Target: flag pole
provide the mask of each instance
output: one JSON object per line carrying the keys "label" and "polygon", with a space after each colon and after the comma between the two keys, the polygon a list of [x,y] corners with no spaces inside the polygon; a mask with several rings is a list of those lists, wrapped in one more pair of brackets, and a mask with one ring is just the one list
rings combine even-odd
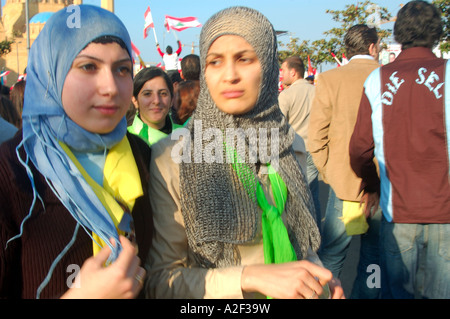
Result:
{"label": "flag pole", "polygon": [[139,54],[138,57],[138,58],[140,62],[140,64],[142,68],[146,68],[146,67],[145,63]]}
{"label": "flag pole", "polygon": [[342,64],[338,59],[334,53],[330,51],[331,54],[334,59],[335,59],[339,66],[343,65]]}
{"label": "flag pole", "polygon": [[156,37],[155,27],[151,28],[153,29],[153,31],[155,39],[156,44],[158,44],[157,35]]}
{"label": "flag pole", "polygon": [[174,30],[175,29],[171,29],[174,36],[177,42],[179,41],[179,40]]}

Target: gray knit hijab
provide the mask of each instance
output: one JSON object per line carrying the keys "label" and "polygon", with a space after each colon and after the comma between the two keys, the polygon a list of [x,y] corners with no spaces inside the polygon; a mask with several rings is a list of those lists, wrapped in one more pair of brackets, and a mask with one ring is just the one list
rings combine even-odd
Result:
{"label": "gray knit hijab", "polygon": [[[267,129],[267,141],[259,140],[256,152],[254,142],[246,135],[245,143],[232,144],[238,154],[244,154],[246,164],[252,174],[246,177],[254,187],[254,193],[249,195],[234,168],[227,160],[210,162],[206,160],[198,161],[199,149],[194,147],[190,164],[186,160],[180,164],[181,208],[185,223],[188,242],[198,261],[203,267],[220,267],[240,264],[240,257],[236,245],[247,243],[255,237],[261,219],[256,198],[256,175],[262,164],[267,163],[260,156],[260,145],[265,144],[267,150],[272,150],[271,146],[278,146],[278,154],[270,154],[278,159],[277,170],[288,188],[288,197],[284,214],[290,239],[299,259],[305,256],[309,247],[317,251],[320,241],[320,237],[313,215],[315,214],[308,185],[297,161],[292,147],[294,132],[279,109],[278,102],[278,77],[279,73],[276,35],[272,25],[263,15],[252,9],[244,7],[233,7],[221,11],[210,18],[202,28],[200,39],[200,57],[202,71],[200,81],[201,89],[196,109],[188,125],[191,146],[201,142],[203,146],[208,144],[203,134],[212,129],[225,133],[230,129],[242,132],[249,132],[253,130]],[[262,81],[258,100],[254,108],[246,114],[237,116],[224,113],[218,109],[211,97],[205,81],[205,59],[210,46],[217,38],[224,35],[237,35],[242,37],[254,48],[262,66]],[[278,138],[274,138],[270,133],[274,128],[278,133]],[[249,160],[256,157],[257,161]]]}

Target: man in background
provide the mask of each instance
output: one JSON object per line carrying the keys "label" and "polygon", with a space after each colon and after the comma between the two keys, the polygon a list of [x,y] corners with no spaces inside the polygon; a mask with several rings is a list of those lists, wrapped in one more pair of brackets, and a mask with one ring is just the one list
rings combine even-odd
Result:
{"label": "man in background", "polygon": [[181,67],[181,75],[182,79],[186,80],[199,81],[200,77],[200,60],[198,55],[194,54],[191,54],[184,56],[180,63]]}
{"label": "man in background", "polygon": [[[308,148],[324,182],[328,184],[330,189],[325,216],[322,221],[322,243],[318,254],[325,267],[331,271],[335,277],[339,278],[351,240],[353,235],[361,234],[360,258],[356,277],[350,298],[362,298],[367,299],[378,298],[380,291],[379,287],[368,287],[367,282],[368,277],[372,273],[367,269],[371,265],[379,265],[379,254],[378,235],[381,212],[369,216],[366,220],[359,208],[362,195],[360,189],[361,180],[351,168],[349,156],[349,143],[354,127],[363,90],[363,84],[369,74],[378,67],[379,45],[379,40],[376,29],[360,24],[350,28],[344,38],[346,53],[350,63],[320,74],[317,81],[315,96],[311,109],[308,137]],[[361,224],[356,224],[356,230],[352,227],[355,223],[347,223],[346,218],[351,214],[360,215]]]}
{"label": "man in background", "polygon": [[[304,77],[305,69],[304,64],[300,57],[296,56],[292,56],[287,58],[282,64],[281,69],[281,73],[283,86],[288,87],[279,94],[279,105],[281,110],[286,117],[289,123],[298,135],[303,139],[306,147],[308,135],[308,129],[309,119],[312,101],[314,97],[315,87],[308,82]],[[313,198],[316,214],[316,221],[320,230],[321,214],[320,209],[318,171],[314,164],[310,154],[306,152],[306,175]]]}
{"label": "man in background", "polygon": [[160,55],[163,59],[165,70],[167,72],[173,70],[179,71],[178,70],[178,58],[182,51],[182,47],[181,42],[177,39],[178,48],[176,52],[174,54],[173,49],[170,45],[166,47],[166,53],[163,53],[161,49],[160,48],[159,43],[156,44],[157,50]]}
{"label": "man in background", "polygon": [[[409,1],[398,13],[394,28],[394,39],[402,45],[402,51],[395,60],[370,74],[364,86],[364,91],[354,132],[350,144],[350,157],[352,166],[358,176],[362,178],[361,188],[365,194],[376,191],[381,193],[380,203],[383,213],[380,236],[381,278],[382,298],[419,298],[450,299],[450,196],[449,161],[450,99],[450,86],[448,82],[449,62],[434,55],[432,49],[439,43],[443,30],[440,10],[426,1]],[[373,162],[374,154],[379,164],[379,175]]]}

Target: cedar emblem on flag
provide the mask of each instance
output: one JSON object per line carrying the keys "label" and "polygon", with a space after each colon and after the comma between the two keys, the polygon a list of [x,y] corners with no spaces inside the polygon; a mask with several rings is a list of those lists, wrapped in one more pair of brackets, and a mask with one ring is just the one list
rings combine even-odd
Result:
{"label": "cedar emblem on flag", "polygon": [[172,29],[176,31],[182,31],[188,28],[196,27],[200,27],[203,25],[194,17],[190,17],[178,18],[166,15],[165,18],[165,25],[167,29],[168,32]]}
{"label": "cedar emblem on flag", "polygon": [[150,7],[148,7],[144,15],[145,20],[144,33],[144,39],[147,38],[148,34],[148,30],[151,28],[154,28],[154,25],[151,13]]}

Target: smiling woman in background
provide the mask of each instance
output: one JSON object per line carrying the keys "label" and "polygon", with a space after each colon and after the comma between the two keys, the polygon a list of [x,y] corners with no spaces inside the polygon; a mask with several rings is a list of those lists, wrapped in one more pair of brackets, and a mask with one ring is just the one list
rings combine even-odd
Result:
{"label": "smiling woman in background", "polygon": [[171,107],[174,94],[173,85],[167,73],[160,68],[156,67],[150,67],[142,70],[137,74],[134,80],[134,87],[132,100],[137,112],[134,118],[132,125],[127,128],[129,132],[139,136],[143,139],[150,145],[152,145],[168,135],[175,129],[182,126],[173,122],[169,113]]}

